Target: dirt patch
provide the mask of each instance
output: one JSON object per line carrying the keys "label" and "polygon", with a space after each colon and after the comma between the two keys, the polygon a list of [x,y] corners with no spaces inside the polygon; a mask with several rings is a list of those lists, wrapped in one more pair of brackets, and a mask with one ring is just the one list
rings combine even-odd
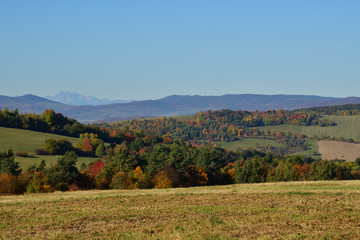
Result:
{"label": "dirt patch", "polygon": [[321,155],[322,155],[322,159],[332,160],[335,159],[343,159],[347,161],[354,161],[357,159],[356,158],[360,157],[360,144],[356,143],[348,143],[336,141],[319,141],[318,144],[318,148]]}

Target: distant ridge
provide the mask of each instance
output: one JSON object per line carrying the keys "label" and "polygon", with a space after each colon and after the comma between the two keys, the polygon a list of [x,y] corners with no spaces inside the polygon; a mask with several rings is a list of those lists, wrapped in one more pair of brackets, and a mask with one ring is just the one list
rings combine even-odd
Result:
{"label": "distant ridge", "polygon": [[3,109],[6,107],[12,110],[17,108],[20,112],[25,113],[41,113],[46,109],[53,109],[58,112],[65,112],[70,109],[74,107],[73,106],[64,104],[50,100],[30,94],[28,94],[23,96],[17,97],[11,97],[0,95],[0,108]]}
{"label": "distant ridge", "polygon": [[19,97],[0,96],[0,106],[2,109],[6,107],[10,109],[18,108],[20,112],[35,113],[40,113],[47,109],[51,108],[58,112],[82,122],[108,121],[118,119],[132,119],[150,116],[158,117],[161,116],[171,116],[193,114],[200,111],[225,109],[254,111],[256,110],[263,111],[271,109],[281,109],[290,110],[310,107],[339,105],[348,104],[360,104],[360,97],[335,98],[306,95],[280,95],[240,94],[222,95],[224,96],[174,95],[156,100],[152,100],[136,101],[128,103],[119,103],[95,106],[90,105],[82,106],[76,106],[61,103],[29,94]]}
{"label": "distant ridge", "polygon": [[62,91],[57,94],[53,96],[47,96],[44,98],[65,104],[72,105],[80,105],[78,106],[85,105],[95,105],[95,106],[99,105],[103,105],[115,103],[127,103],[132,101],[126,100],[110,100],[106,98],[101,99],[93,96],[85,96],[75,92],[73,92]]}

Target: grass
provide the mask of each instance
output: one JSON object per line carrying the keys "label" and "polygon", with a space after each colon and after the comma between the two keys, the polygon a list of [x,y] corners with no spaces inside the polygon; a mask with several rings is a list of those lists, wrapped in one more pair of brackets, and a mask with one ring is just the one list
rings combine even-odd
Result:
{"label": "grass", "polygon": [[29,153],[33,153],[35,148],[42,148],[45,140],[52,138],[57,140],[60,139],[65,139],[69,141],[75,146],[79,140],[76,138],[63,136],[54,134],[38,132],[34,131],[19,129],[0,127],[0,152],[11,148],[15,152],[20,150],[25,151]]}
{"label": "grass", "polygon": [[275,131],[289,132],[296,133],[300,133],[310,137],[319,136],[317,137],[328,136],[338,138],[342,137],[345,138],[351,138],[357,141],[360,141],[360,116],[325,116],[325,118],[335,122],[338,125],[329,127],[309,126],[282,125],[274,126],[269,126],[257,127],[262,131],[266,130]]}
{"label": "grass", "polygon": [[189,121],[194,119],[194,115],[182,115],[180,116],[176,116],[170,117],[178,120]]}
{"label": "grass", "polygon": [[[35,163],[40,164],[41,160],[45,160],[48,167],[49,166],[55,163],[60,156],[52,156],[34,155],[34,149],[38,148],[42,148],[45,141],[50,138],[56,139],[65,139],[69,141],[74,145],[76,145],[78,141],[78,138],[68,137],[54,134],[38,132],[34,131],[19,129],[8,128],[0,127],[0,151],[7,151],[8,149],[12,149],[14,153],[20,150],[28,152],[30,157],[16,157],[15,160],[19,162],[22,169],[26,169],[31,165]],[[77,166],[80,167],[83,162],[89,163],[97,159],[96,158],[80,157],[77,162]]]}
{"label": "grass", "polygon": [[0,239],[86,239],[90,238],[95,239],[360,239],[360,181],[326,181],[324,182],[300,182],[280,183],[246,184],[206,187],[153,190],[101,190],[30,195],[0,197]]}
{"label": "grass", "polygon": [[250,147],[255,148],[263,147],[268,145],[270,146],[279,147],[283,147],[283,144],[277,143],[276,141],[267,139],[250,138],[246,138],[239,141],[232,142],[228,142],[220,141],[215,143],[220,146],[221,146],[230,150],[242,150],[250,148]]}

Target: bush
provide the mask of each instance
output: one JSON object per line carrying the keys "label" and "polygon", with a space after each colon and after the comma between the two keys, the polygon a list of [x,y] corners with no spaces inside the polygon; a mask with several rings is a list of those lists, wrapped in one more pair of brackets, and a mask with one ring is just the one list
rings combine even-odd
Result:
{"label": "bush", "polygon": [[54,140],[56,139],[49,139],[45,141],[44,145],[44,149],[51,154],[56,155],[54,154],[62,155],[66,153],[68,151],[72,151],[73,149],[72,143],[65,139]]}
{"label": "bush", "polygon": [[15,153],[15,156],[26,157],[28,157],[28,153],[24,151],[20,151],[22,150],[18,151]]}
{"label": "bush", "polygon": [[0,173],[0,195],[8,195],[17,193],[17,178],[14,176],[6,173],[2,173],[1,175]]}
{"label": "bush", "polygon": [[37,155],[50,155],[50,153],[44,149],[34,149],[34,153]]}
{"label": "bush", "polygon": [[45,141],[44,145],[44,149],[48,152],[53,155],[59,153],[57,152],[61,149],[60,148],[56,140],[54,139],[49,139]]}

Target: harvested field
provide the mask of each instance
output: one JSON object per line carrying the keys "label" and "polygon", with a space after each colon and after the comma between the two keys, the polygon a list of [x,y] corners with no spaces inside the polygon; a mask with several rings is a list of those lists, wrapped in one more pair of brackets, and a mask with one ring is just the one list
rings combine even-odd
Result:
{"label": "harvested field", "polygon": [[243,184],[223,186],[153,190],[102,190],[72,192],[0,197],[0,239],[147,239],[360,239],[360,181],[325,181],[323,182],[303,182],[248,184]]}
{"label": "harvested field", "polygon": [[319,153],[322,155],[322,159],[332,160],[335,159],[343,159],[349,161],[354,161],[357,159],[356,158],[360,157],[360,144],[356,143],[350,143],[335,141],[319,141],[318,144]]}

